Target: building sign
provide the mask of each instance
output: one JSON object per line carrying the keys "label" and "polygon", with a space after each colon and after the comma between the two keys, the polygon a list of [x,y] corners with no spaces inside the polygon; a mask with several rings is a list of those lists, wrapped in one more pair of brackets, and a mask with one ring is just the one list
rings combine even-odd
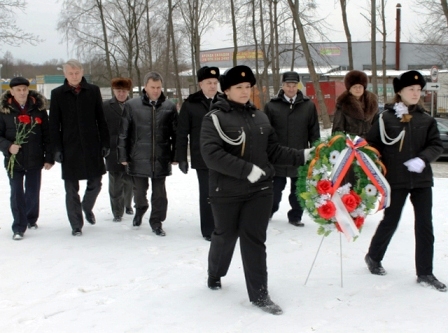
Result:
{"label": "building sign", "polygon": [[341,54],[341,48],[339,47],[321,47],[319,50],[320,55],[327,56],[340,56]]}
{"label": "building sign", "polygon": [[[233,52],[201,52],[200,56],[201,58],[201,63],[214,62],[221,62],[232,61],[233,57]],[[237,60],[256,60],[256,50],[245,50],[237,52]],[[260,50],[258,50],[258,59],[263,59],[263,52]]]}

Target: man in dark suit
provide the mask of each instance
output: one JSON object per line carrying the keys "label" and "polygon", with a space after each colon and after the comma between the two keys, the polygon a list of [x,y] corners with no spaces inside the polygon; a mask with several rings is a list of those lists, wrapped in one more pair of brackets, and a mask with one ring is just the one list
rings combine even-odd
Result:
{"label": "man in dark suit", "polygon": [[112,79],[111,84],[114,97],[103,102],[103,108],[106,121],[108,126],[110,137],[110,153],[106,158],[106,167],[109,177],[109,193],[114,222],[121,222],[124,212],[132,216],[133,210],[131,206],[133,194],[133,181],[132,177],[126,173],[126,167],[117,161],[117,143],[119,131],[119,127],[125,103],[129,98],[129,93],[132,88],[132,79],[119,77]]}
{"label": "man in dark suit", "polygon": [[[50,135],[55,154],[54,155],[55,161],[61,163],[62,169],[62,178],[65,184],[67,215],[72,228],[72,236],[82,236],[83,219],[82,212],[84,211],[86,220],[92,225],[96,223],[95,216],[92,211],[97,197],[101,189],[101,183],[102,175],[106,172],[103,158],[109,154],[110,142],[109,133],[103,111],[102,99],[99,87],[88,83],[83,76],[83,65],[78,61],[73,59],[66,62],[63,66],[63,70],[65,78],[64,84],[52,90],[50,108]],[[79,195],[79,180],[87,180],[87,187],[81,203]]]}

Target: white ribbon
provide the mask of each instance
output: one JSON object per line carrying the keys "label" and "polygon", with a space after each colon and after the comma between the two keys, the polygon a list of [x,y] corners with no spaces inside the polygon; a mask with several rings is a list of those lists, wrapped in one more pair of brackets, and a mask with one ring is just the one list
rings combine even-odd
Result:
{"label": "white ribbon", "polygon": [[352,218],[346,208],[337,190],[333,195],[331,200],[334,204],[336,209],[335,217],[342,231],[346,237],[349,242],[359,235],[359,231],[354,222]]}

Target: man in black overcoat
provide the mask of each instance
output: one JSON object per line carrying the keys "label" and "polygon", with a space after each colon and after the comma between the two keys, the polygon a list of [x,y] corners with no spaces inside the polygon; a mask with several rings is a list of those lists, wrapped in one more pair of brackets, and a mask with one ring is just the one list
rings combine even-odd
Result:
{"label": "man in black overcoat", "polygon": [[[110,144],[109,131],[104,117],[102,100],[99,87],[88,83],[83,76],[83,65],[78,61],[73,59],[66,62],[63,66],[63,70],[65,78],[64,84],[52,90],[50,106],[50,133],[56,161],[62,164],[62,178],[65,183],[67,215],[72,228],[72,236],[82,236],[83,218],[82,212],[84,212],[86,220],[92,225],[96,223],[95,216],[92,211],[97,197],[101,189],[101,183],[102,175],[106,172],[103,158],[109,154]],[[79,180],[87,180],[87,187],[81,203],[79,195]]]}
{"label": "man in black overcoat", "polygon": [[106,162],[106,167],[109,177],[109,193],[114,222],[121,222],[125,210],[128,215],[133,215],[133,210],[131,206],[133,194],[133,177],[127,174],[125,166],[118,162],[117,155],[117,146],[119,127],[125,103],[129,98],[129,93],[132,88],[132,79],[119,77],[112,79],[111,84],[114,96],[110,99],[103,102],[103,108],[106,121],[108,126],[110,137],[110,154],[105,158]]}
{"label": "man in black overcoat", "polygon": [[203,117],[209,112],[211,103],[217,93],[218,88],[219,68],[204,66],[198,70],[197,74],[200,90],[188,96],[188,97],[182,105],[179,115],[176,144],[176,160],[179,164],[180,170],[186,175],[188,171],[188,161],[187,157],[188,146],[190,150],[191,167],[196,170],[199,186],[200,223],[202,235],[204,239],[210,241],[214,226],[213,216],[209,199],[209,172],[200,152],[200,134]]}

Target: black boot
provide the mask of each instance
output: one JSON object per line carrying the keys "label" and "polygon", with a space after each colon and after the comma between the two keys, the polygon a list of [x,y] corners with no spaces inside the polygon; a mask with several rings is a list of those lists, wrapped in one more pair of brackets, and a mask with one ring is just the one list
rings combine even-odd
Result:
{"label": "black boot", "polygon": [[135,215],[133,221],[133,226],[140,226],[142,222],[143,215],[144,215],[148,208],[149,207],[144,207],[146,208],[136,208],[136,210]]}
{"label": "black boot", "polygon": [[220,278],[212,277],[214,276],[209,276],[207,282],[208,288],[209,288],[213,290],[218,290],[222,288],[221,282]]}

